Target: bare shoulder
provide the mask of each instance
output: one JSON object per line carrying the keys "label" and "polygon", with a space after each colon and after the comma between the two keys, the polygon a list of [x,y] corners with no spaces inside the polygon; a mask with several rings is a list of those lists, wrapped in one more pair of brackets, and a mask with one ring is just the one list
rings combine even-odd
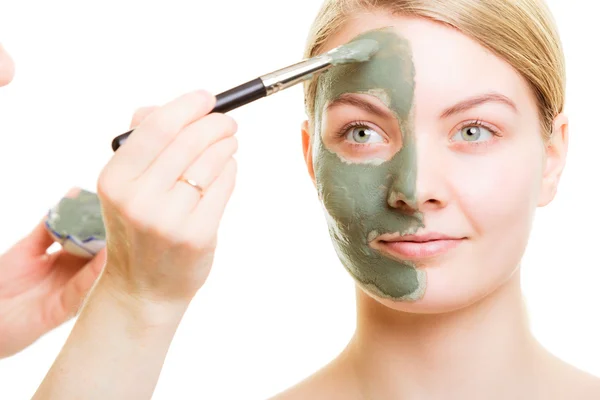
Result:
{"label": "bare shoulder", "polygon": [[355,400],[357,392],[352,377],[352,373],[348,371],[346,366],[334,359],[333,362],[289,389],[273,397],[268,400],[304,400],[308,399],[315,400]]}
{"label": "bare shoulder", "polygon": [[553,366],[548,369],[548,374],[545,379],[547,394],[547,398],[561,400],[563,399],[568,400],[574,399],[583,400],[596,400],[600,399],[600,377],[590,374],[562,361],[556,360]]}
{"label": "bare shoulder", "polygon": [[565,388],[565,398],[571,399],[575,398],[585,400],[595,400],[600,399],[600,378],[575,368],[571,367],[572,370],[570,374],[565,376],[564,382]]}

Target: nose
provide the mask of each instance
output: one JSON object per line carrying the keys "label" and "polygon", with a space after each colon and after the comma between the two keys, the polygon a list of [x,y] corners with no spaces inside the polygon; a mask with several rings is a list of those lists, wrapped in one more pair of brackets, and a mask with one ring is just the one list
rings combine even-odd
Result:
{"label": "nose", "polygon": [[418,207],[417,202],[414,196],[410,197],[401,191],[391,190],[388,196],[388,202],[389,206],[396,209],[404,214],[411,215],[417,212]]}
{"label": "nose", "polygon": [[407,215],[445,207],[448,201],[447,178],[447,172],[444,167],[443,152],[438,152],[424,141],[417,141],[411,152],[406,155],[398,154],[404,160],[393,167],[392,180],[388,193],[388,205]]}
{"label": "nose", "polygon": [[14,74],[14,62],[10,56],[5,50],[0,43],[0,86],[4,86],[11,82],[13,78]]}
{"label": "nose", "polygon": [[395,155],[390,166],[390,174],[392,178],[391,184],[388,193],[387,201],[389,206],[409,215],[415,213],[418,208],[416,185],[417,174],[416,173],[416,162],[417,160],[414,145],[409,144]]}

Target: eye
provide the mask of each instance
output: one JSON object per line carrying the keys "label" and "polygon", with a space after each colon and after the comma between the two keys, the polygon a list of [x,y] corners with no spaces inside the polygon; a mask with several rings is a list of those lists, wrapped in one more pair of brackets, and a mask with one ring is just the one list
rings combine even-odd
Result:
{"label": "eye", "polygon": [[364,126],[357,126],[350,129],[347,133],[345,137],[348,141],[360,144],[380,143],[385,141],[383,137],[374,130],[368,127]]}
{"label": "eye", "polygon": [[460,141],[473,142],[490,140],[494,137],[494,133],[489,129],[477,124],[471,124],[462,128],[453,136],[452,141]]}

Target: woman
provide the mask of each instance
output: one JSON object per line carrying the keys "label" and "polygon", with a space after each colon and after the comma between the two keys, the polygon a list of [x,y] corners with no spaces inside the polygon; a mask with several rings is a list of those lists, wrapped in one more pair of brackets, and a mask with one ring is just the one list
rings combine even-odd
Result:
{"label": "woman", "polygon": [[[541,1],[327,0],[316,20],[307,45],[307,56],[323,52],[361,36],[377,40],[383,48],[368,64],[334,69],[306,86],[307,120],[301,133],[308,171],[323,202],[333,242],[342,263],[357,282],[357,331],[345,350],[327,366],[277,399],[513,399],[594,399],[600,396],[600,381],[554,358],[535,341],[527,325],[520,283],[520,265],[536,208],[552,202],[564,167],[568,141],[568,122],[564,113],[564,63],[560,43],[549,12]],[[137,263],[121,261],[110,267],[110,251],[106,270],[58,360],[40,388],[36,398],[94,398],[149,398],[170,340],[190,298],[206,276],[208,263],[183,269],[195,279],[175,280],[181,275],[150,268],[136,270]],[[102,345],[90,345],[94,337],[108,337]],[[179,284],[189,296],[175,296]],[[135,371],[130,380],[118,378]]]}

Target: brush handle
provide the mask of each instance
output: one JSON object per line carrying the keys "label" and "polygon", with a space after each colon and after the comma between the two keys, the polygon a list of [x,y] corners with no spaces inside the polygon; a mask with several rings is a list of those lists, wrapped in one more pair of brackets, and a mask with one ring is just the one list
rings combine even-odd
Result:
{"label": "brush handle", "polygon": [[[257,100],[267,95],[267,90],[261,78],[257,78],[253,80],[221,93],[216,96],[216,102],[215,106],[210,113],[225,113]],[[133,129],[114,138],[112,142],[112,147],[113,151],[117,151],[120,146],[122,146],[133,131]]]}

